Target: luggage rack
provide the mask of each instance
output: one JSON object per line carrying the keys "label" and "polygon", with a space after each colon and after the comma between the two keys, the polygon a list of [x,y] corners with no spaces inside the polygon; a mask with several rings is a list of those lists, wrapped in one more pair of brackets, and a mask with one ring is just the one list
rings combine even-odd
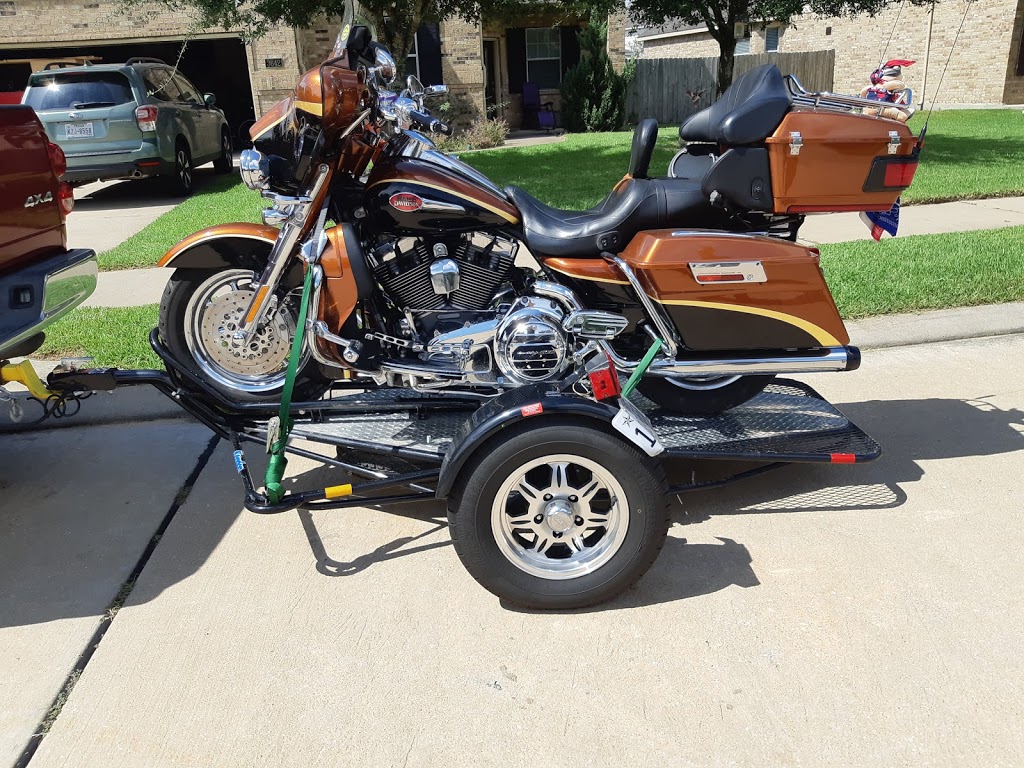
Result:
{"label": "luggage rack", "polygon": [[883,120],[881,112],[885,109],[895,109],[905,114],[907,119],[913,116],[916,111],[913,106],[889,102],[875,101],[861,97],[827,92],[808,92],[802,85],[795,75],[789,74],[785,79],[790,92],[798,106],[842,112],[853,112],[859,109],[871,109],[876,111],[876,115],[869,115]]}

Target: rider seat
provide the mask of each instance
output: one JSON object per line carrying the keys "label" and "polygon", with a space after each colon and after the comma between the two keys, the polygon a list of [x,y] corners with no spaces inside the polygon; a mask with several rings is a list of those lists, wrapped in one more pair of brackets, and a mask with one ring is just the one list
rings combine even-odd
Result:
{"label": "rider seat", "polygon": [[508,195],[521,214],[525,245],[537,256],[595,258],[605,251],[619,253],[639,231],[664,227],[707,226],[708,217],[714,214],[699,182],[683,179],[647,177],[658,134],[658,125],[654,119],[645,119],[637,126],[633,139],[628,173],[598,206],[585,211],[562,210],[545,205],[518,187],[505,188]]}

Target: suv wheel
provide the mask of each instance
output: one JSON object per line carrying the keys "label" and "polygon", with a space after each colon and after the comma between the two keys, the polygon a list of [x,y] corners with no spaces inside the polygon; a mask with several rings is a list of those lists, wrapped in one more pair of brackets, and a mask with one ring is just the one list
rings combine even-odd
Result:
{"label": "suv wheel", "polygon": [[230,136],[227,130],[223,129],[221,137],[221,151],[220,156],[213,162],[215,172],[219,174],[227,174],[231,172],[233,168],[233,153]]}
{"label": "suv wheel", "polygon": [[190,150],[186,142],[180,140],[176,143],[173,176],[170,180],[172,190],[174,194],[184,197],[188,196],[192,193],[194,169]]}

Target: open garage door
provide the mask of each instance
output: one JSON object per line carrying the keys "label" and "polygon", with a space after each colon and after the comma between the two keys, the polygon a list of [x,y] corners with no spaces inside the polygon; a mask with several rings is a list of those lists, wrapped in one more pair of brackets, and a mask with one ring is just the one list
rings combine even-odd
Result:
{"label": "open garage door", "polygon": [[[216,94],[218,106],[224,111],[233,135],[237,138],[239,126],[255,118],[245,46],[238,37],[211,39],[205,38],[188,42],[179,64],[180,71],[202,91]],[[143,41],[110,45],[85,44],[47,48],[16,49],[0,47],[0,61],[43,61],[66,60],[76,57],[89,57],[96,63],[122,63],[133,57],[152,57],[161,59],[171,66],[177,61],[183,41]],[[23,66],[17,71],[23,74],[27,83],[28,70]],[[8,75],[16,74],[12,67]]]}

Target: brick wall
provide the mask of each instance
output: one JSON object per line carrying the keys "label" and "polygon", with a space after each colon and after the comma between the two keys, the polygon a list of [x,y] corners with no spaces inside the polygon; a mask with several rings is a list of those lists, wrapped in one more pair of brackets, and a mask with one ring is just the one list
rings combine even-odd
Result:
{"label": "brick wall", "polygon": [[468,22],[460,18],[450,18],[440,24],[442,74],[444,83],[448,86],[450,91],[464,93],[470,100],[476,110],[482,115],[485,110],[482,34],[481,27],[478,23]]}
{"label": "brick wall", "polygon": [[[144,42],[148,40],[181,39],[189,35],[191,20],[186,15],[172,11],[160,4],[142,5],[123,12],[110,0],[102,2],[55,0],[10,0],[4,6],[3,20],[0,24],[0,48],[30,47],[35,44],[53,47],[69,44]],[[279,27],[247,47],[254,106],[258,115],[292,89],[300,74],[295,32],[291,28]],[[198,38],[223,36],[225,30],[211,29],[194,36]],[[267,69],[264,62],[268,58],[283,59],[283,67]]]}
{"label": "brick wall", "polygon": [[625,7],[610,14],[607,20],[607,41],[606,48],[610,59],[617,72],[622,72],[626,62],[626,55],[625,40],[626,30],[629,24]]}
{"label": "brick wall", "polygon": [[[929,8],[896,3],[873,18],[867,17],[821,19],[808,15],[797,17],[781,32],[779,49],[782,53],[836,49],[835,91],[857,93],[867,84],[870,73],[878,66],[884,45],[899,15],[899,23],[884,59],[901,58],[915,60],[917,64],[904,70],[904,79],[914,91],[915,102],[920,102],[923,88],[925,98],[930,104],[964,12],[965,3],[949,0],[935,4],[932,37],[925,83],[925,65],[929,23]],[[944,105],[988,103],[1024,103],[1024,78],[1014,75],[1024,13],[1024,0],[975,0],[953,56],[937,103]],[[717,45],[707,32],[688,36],[645,41],[643,57],[655,58],[716,56]],[[764,52],[764,31],[755,28],[752,32],[751,53]]]}

